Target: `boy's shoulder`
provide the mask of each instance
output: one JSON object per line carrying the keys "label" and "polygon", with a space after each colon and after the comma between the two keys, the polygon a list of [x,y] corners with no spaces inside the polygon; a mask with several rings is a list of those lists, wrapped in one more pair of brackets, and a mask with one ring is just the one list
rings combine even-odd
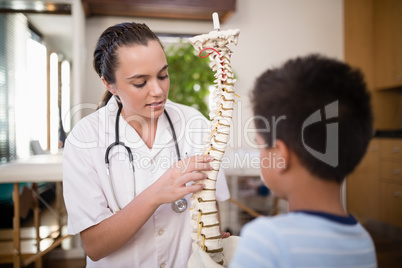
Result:
{"label": "boy's shoulder", "polygon": [[[287,214],[271,217],[260,217],[247,224],[242,230],[241,234],[241,238],[235,255],[233,259],[234,267],[246,267],[245,265],[251,261],[260,265],[270,263],[272,267],[294,267],[294,263],[305,267],[322,267],[330,264],[334,267],[350,267],[357,264],[366,267],[376,267],[376,258],[374,245],[367,231],[357,222],[354,224],[348,224],[342,223],[317,215],[301,212],[292,212]],[[340,259],[339,256],[345,256]]]}
{"label": "boy's shoulder", "polygon": [[[298,211],[271,217],[260,217],[247,224],[242,231],[242,236],[256,237],[260,236],[267,240],[273,241],[284,250],[291,250],[291,248],[300,248],[309,247],[313,248],[322,247],[331,250],[336,250],[341,249],[346,245],[352,245],[350,249],[358,250],[363,247],[367,249],[367,255],[374,254],[374,247],[373,242],[369,234],[360,223],[356,221],[352,215],[345,217],[320,212]],[[328,238],[334,242],[330,244],[327,243]]]}
{"label": "boy's shoulder", "polygon": [[291,212],[287,213],[281,214],[274,216],[266,216],[260,217],[248,223],[247,225],[263,226],[265,225],[280,226],[284,227],[296,225],[297,226],[301,223],[306,220],[310,220],[310,216],[303,214],[305,213],[294,212]]}
{"label": "boy's shoulder", "polygon": [[294,213],[285,213],[287,214],[282,214],[274,216],[263,216],[256,219],[246,224],[242,230],[241,233],[242,236],[246,236],[255,234],[259,233],[263,237],[270,237],[270,239],[281,239],[282,234],[284,230],[290,229],[299,228],[304,225],[302,217]]}
{"label": "boy's shoulder", "polygon": [[296,234],[310,231],[319,230],[330,233],[342,233],[345,235],[359,232],[366,233],[363,227],[355,220],[353,216],[343,217],[325,213],[299,211],[301,212],[292,212],[275,216],[267,217],[260,217],[249,223],[245,227],[252,230],[264,230],[268,232],[273,231],[279,235],[292,233],[296,235]]}

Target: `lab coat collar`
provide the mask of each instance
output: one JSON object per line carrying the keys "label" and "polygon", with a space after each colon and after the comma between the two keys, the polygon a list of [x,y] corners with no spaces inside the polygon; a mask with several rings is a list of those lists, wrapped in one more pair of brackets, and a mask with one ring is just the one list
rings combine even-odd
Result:
{"label": "lab coat collar", "polygon": [[[133,149],[133,153],[138,150],[153,158],[165,147],[168,146],[174,150],[175,148],[172,131],[165,113],[163,113],[158,120],[155,140],[152,149],[149,149],[135,130],[125,120],[122,116],[120,116],[119,123],[119,139],[127,146]],[[110,137],[111,142],[115,142],[115,132],[116,114],[118,109],[118,105],[116,99],[112,97],[104,108],[105,109],[104,113],[106,117],[105,122],[107,122],[104,127],[105,132],[110,134],[111,138]],[[169,113],[170,107],[174,106],[174,103],[168,100],[166,106],[167,111],[171,119],[175,129],[176,135],[178,135],[178,131],[181,131],[181,124],[176,124],[181,118],[174,113]]]}

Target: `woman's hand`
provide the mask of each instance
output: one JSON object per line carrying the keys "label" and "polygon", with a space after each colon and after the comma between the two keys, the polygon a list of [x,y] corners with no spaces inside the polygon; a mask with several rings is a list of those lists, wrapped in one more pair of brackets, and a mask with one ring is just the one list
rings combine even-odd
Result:
{"label": "woman's hand", "polygon": [[116,214],[81,232],[81,237],[85,251],[92,260],[96,261],[110,254],[118,249],[128,241],[131,237],[135,235],[161,204],[170,203],[177,200],[190,193],[203,189],[204,184],[194,184],[186,186],[188,182],[201,180],[206,178],[206,175],[196,171],[202,171],[213,170],[208,162],[212,161],[214,157],[199,155],[179,161],[174,164],[153,184],[146,189],[129,203],[129,204]]}
{"label": "woman's hand", "polygon": [[196,192],[204,188],[204,184],[193,184],[186,186],[188,182],[196,181],[206,179],[206,175],[197,171],[210,171],[212,168],[209,163],[215,158],[208,155],[198,155],[184,159],[173,164],[151,187],[153,188],[154,196],[159,205],[173,202],[183,197],[188,194]]}
{"label": "woman's hand", "polygon": [[226,238],[227,238],[231,236],[230,232],[222,232],[221,234],[223,239]]}

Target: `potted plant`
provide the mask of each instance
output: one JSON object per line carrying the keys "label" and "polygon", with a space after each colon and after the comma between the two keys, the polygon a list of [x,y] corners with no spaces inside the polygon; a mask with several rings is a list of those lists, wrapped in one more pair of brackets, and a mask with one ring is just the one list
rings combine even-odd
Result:
{"label": "potted plant", "polygon": [[169,68],[170,84],[169,99],[175,102],[191,106],[200,111],[205,116],[209,119],[208,97],[210,92],[208,88],[214,84],[214,73],[209,66],[209,58],[201,58],[195,51],[191,44],[181,40],[179,44],[169,46],[166,50],[166,55]]}

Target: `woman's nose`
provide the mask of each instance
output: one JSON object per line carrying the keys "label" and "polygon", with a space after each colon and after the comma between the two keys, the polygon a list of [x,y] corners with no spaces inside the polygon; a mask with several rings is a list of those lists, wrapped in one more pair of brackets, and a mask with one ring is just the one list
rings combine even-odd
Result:
{"label": "woman's nose", "polygon": [[163,94],[163,89],[161,84],[157,81],[156,81],[151,85],[150,94],[150,95],[154,96],[158,96]]}

